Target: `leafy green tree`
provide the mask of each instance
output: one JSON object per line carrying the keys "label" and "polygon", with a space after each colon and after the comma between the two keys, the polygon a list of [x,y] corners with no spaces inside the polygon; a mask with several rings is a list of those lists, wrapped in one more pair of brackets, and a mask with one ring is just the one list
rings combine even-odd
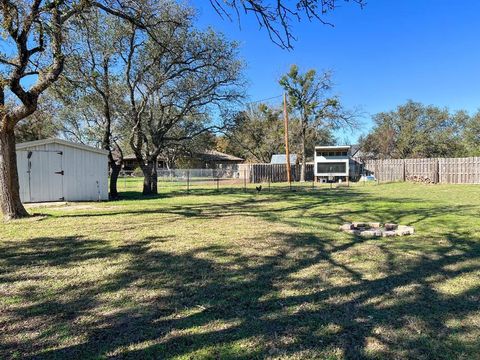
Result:
{"label": "leafy green tree", "polygon": [[[224,141],[227,140],[227,144],[223,146],[223,150],[252,162],[269,163],[273,154],[285,153],[284,120],[282,106],[274,107],[270,107],[265,104],[260,104],[238,114],[233,125],[226,134]],[[305,134],[306,154],[307,158],[313,156],[314,148],[316,144],[332,145],[335,142],[332,133],[327,129],[321,129],[309,127]],[[291,154],[300,154],[303,142],[300,136],[302,124],[299,118],[293,118],[289,120],[290,137],[289,141]]]}
{"label": "leafy green tree", "polygon": [[212,132],[206,131],[196,136],[189,140],[170,144],[166,149],[161,152],[161,156],[166,160],[168,167],[187,168],[195,168],[199,166],[198,154],[214,148],[216,144],[216,136]]}
{"label": "leafy green tree", "polygon": [[119,134],[120,120],[124,110],[124,94],[126,90],[122,81],[121,73],[123,69],[119,65],[119,44],[125,29],[125,23],[117,18],[106,15],[96,9],[92,9],[81,16],[72,26],[69,30],[68,35],[72,41],[64,72],[54,87],[56,98],[61,105],[58,117],[63,119],[62,123],[64,132],[67,136],[84,143],[93,143],[108,151],[108,155],[110,171],[109,194],[111,199],[118,198],[117,181],[122,167],[123,157],[123,151],[119,144]]}
{"label": "leafy green tree", "polygon": [[280,108],[270,107],[264,104],[260,104],[245,111],[240,112],[234,119],[234,123],[226,133],[228,144],[225,149],[229,153],[231,153],[252,162],[269,163],[273,154],[284,152],[284,137],[282,111]]}
{"label": "leafy green tree", "polygon": [[17,125],[15,133],[15,139],[17,143],[53,138],[57,136],[60,131],[60,127],[54,114],[56,109],[52,103],[44,100],[38,105],[38,110],[26,118],[20,121]]}
{"label": "leafy green tree", "polygon": [[333,86],[332,79],[332,74],[328,71],[318,75],[314,69],[309,70],[301,74],[297,65],[292,65],[289,72],[280,78],[279,82],[288,95],[288,107],[300,121],[299,131],[297,135],[300,142],[301,170],[300,181],[305,181],[305,170],[307,151],[307,134],[311,129],[327,131],[344,126],[353,126],[355,123],[356,113],[345,110],[337,96],[332,95]]}
{"label": "leafy green tree", "polygon": [[463,120],[462,143],[464,147],[464,156],[480,156],[480,112],[476,112],[472,117],[463,116]]}
{"label": "leafy green tree", "polygon": [[130,145],[144,174],[143,195],[157,194],[157,158],[170,144],[189,140],[202,133],[217,128],[218,124],[212,124],[210,116],[216,110],[222,111],[224,106],[239,99],[242,95],[241,88],[243,84],[241,77],[243,63],[238,59],[237,44],[226,40],[224,36],[209,29],[205,31],[198,31],[193,28],[193,23],[190,8],[178,7],[168,9],[173,12],[171,18],[179,19],[174,23],[160,21],[168,15],[164,12],[157,21],[160,25],[156,28],[152,37],[146,40],[134,26],[125,38],[125,50],[123,55],[129,103],[129,113]]}
{"label": "leafy green tree", "polygon": [[418,102],[408,101],[407,103],[399,106],[393,111],[376,114],[373,118],[375,125],[372,131],[361,140],[362,149],[371,158],[406,158],[439,157],[451,157],[464,153],[462,142],[463,128],[462,124],[468,121],[468,116],[464,112],[450,113],[447,108],[443,109],[433,106],[426,106]]}

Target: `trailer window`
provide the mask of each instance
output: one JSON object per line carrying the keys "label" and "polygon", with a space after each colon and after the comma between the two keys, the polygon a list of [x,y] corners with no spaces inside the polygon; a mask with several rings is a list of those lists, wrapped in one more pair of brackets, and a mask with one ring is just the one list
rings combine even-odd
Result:
{"label": "trailer window", "polygon": [[345,173],[346,171],[346,163],[344,162],[331,162],[327,163],[317,163],[317,173],[322,173],[326,174],[333,173]]}

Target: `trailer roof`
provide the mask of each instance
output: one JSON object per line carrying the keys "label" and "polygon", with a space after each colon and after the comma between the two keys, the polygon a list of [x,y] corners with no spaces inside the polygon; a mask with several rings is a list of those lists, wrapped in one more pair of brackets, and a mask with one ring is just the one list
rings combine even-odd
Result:
{"label": "trailer roof", "polygon": [[344,145],[342,146],[315,146],[315,149],[323,149],[330,150],[345,149],[349,149],[352,147],[348,145]]}

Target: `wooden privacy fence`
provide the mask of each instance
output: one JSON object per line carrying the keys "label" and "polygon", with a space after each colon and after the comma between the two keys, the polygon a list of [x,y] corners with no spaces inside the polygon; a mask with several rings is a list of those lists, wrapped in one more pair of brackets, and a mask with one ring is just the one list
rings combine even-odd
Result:
{"label": "wooden privacy fence", "polygon": [[468,158],[445,158],[439,159],[439,183],[450,183],[463,184],[480,183],[480,157],[470,157]]}
{"label": "wooden privacy fence", "polygon": [[[243,164],[239,165],[239,175],[241,178],[245,177],[251,183],[284,182],[288,181],[287,177],[286,164],[267,164]],[[301,165],[291,165],[291,177],[292,181],[300,181]],[[306,168],[305,181],[313,181],[314,175],[314,169],[313,164],[306,164]]]}
{"label": "wooden privacy fence", "polygon": [[467,158],[437,158],[415,159],[398,159],[376,160],[367,160],[364,165],[365,172],[373,173],[379,181],[417,181],[435,183],[475,184],[480,183],[480,157],[471,157]]}

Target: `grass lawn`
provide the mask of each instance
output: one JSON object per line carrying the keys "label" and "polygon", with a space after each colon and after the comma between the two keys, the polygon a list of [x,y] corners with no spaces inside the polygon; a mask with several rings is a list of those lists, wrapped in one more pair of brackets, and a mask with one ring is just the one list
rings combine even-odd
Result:
{"label": "grass lawn", "polygon": [[[41,215],[29,219],[0,224],[0,358],[95,359],[107,358],[158,359],[227,359],[231,358],[340,359],[374,358],[379,359],[480,359],[480,186],[426,185],[402,183],[294,192],[193,191],[188,195],[165,190],[159,198],[137,199],[131,191],[127,200],[103,203],[84,203],[35,208],[29,210]],[[338,231],[340,223],[356,220],[395,222],[415,226],[416,235],[401,238],[361,239]],[[139,183],[128,179],[127,190],[138,188]]]}

